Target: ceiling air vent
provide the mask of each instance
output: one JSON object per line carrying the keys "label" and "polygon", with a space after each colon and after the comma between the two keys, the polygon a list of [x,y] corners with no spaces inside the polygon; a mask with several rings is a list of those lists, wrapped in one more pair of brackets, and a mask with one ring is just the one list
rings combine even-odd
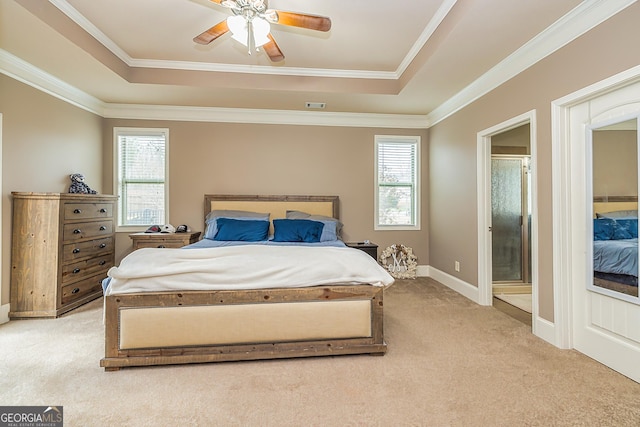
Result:
{"label": "ceiling air vent", "polygon": [[326,107],[326,103],[322,102],[306,102],[305,104],[306,108],[311,109],[323,109]]}

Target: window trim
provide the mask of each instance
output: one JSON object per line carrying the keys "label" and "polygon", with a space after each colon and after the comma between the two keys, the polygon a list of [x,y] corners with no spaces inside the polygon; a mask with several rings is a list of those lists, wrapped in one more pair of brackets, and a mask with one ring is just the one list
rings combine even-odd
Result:
{"label": "window trim", "polygon": [[[374,143],[374,230],[381,231],[421,230],[421,215],[420,211],[421,199],[421,187],[420,183],[421,177],[421,156],[420,152],[421,136],[381,135],[375,135]],[[379,223],[379,189],[380,187],[378,171],[379,165],[379,148],[380,144],[389,143],[401,143],[414,144],[416,148],[415,155],[415,181],[414,186],[415,196],[413,202],[413,206],[415,217],[415,223],[412,225],[388,225]]]}
{"label": "window trim", "polygon": [[165,175],[164,184],[165,216],[165,221],[169,223],[170,214],[169,209],[169,128],[149,128],[127,127],[114,127],[113,138],[113,184],[114,192],[118,197],[117,207],[115,215],[116,232],[138,232],[145,231],[151,224],[143,226],[139,225],[121,225],[120,222],[122,195],[119,180],[119,162],[120,164],[118,136],[122,135],[164,135],[165,139]]}

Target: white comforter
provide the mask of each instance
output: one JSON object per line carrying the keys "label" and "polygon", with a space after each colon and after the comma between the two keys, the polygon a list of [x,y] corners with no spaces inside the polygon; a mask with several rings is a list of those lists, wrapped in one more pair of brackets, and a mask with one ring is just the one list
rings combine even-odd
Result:
{"label": "white comforter", "polygon": [[120,266],[111,268],[107,273],[111,279],[104,295],[142,292],[188,290],[227,290],[317,286],[332,284],[370,284],[374,286],[388,286],[395,280],[374,259],[364,252],[350,248],[270,246],[251,245],[200,249],[164,249],[148,248],[136,250],[122,260]]}

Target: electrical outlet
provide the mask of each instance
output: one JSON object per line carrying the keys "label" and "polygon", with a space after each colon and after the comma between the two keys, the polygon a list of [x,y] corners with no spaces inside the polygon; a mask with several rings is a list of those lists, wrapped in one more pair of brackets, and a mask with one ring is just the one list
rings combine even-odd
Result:
{"label": "electrical outlet", "polygon": [[455,261],[454,268],[456,272],[460,272],[460,263],[459,261]]}

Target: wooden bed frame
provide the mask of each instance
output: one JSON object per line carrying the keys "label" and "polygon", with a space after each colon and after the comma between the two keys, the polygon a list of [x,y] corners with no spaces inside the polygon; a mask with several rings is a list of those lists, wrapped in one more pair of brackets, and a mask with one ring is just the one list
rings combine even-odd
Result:
{"label": "wooden bed frame", "polygon": [[[105,296],[105,357],[99,362],[108,372],[124,367],[318,356],[360,354],[382,355],[387,351],[383,333],[383,288],[369,285],[339,285],[302,288],[284,288],[260,290],[154,292]],[[211,210],[228,209],[271,213],[271,218],[283,218],[288,210],[296,210],[338,218],[338,196],[255,196],[205,195],[205,217]]]}

